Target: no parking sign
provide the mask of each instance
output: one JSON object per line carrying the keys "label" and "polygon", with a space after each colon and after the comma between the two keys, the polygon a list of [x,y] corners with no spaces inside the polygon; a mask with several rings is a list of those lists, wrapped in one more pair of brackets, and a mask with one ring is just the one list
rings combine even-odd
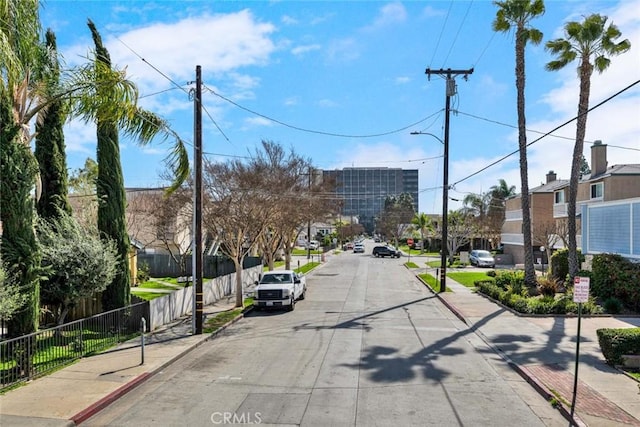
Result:
{"label": "no parking sign", "polygon": [[576,276],[574,279],[574,288],[573,301],[577,303],[584,303],[588,302],[589,294],[590,281],[589,277],[582,277]]}

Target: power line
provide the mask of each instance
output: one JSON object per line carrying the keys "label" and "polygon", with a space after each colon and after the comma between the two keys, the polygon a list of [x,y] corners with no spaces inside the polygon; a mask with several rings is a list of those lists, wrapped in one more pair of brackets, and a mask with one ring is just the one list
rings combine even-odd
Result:
{"label": "power line", "polygon": [[328,136],[348,138],[367,138],[385,136],[402,132],[427,120],[440,112],[441,110],[414,123],[402,127],[398,129],[375,134],[365,134],[361,135],[351,134],[343,134],[306,128],[290,124],[255,111],[243,106],[205,86],[204,88],[221,99],[245,111],[262,118],[289,128],[303,132],[323,135]]}
{"label": "power line", "polygon": [[441,39],[449,17],[450,15],[453,4],[453,0],[450,3],[445,20],[441,28],[440,33],[438,36],[435,48],[434,49],[432,57],[429,63],[430,65],[433,64],[434,59],[439,47]]}
{"label": "power line", "polygon": [[[456,110],[456,114],[464,115],[470,117],[492,123],[511,128],[515,129],[519,128],[515,125],[512,125],[495,120],[490,119],[468,113],[463,112]],[[575,141],[575,138],[571,137],[567,137],[558,135],[549,134],[549,135],[555,138],[568,140]],[[543,135],[548,134],[541,131],[530,129],[526,129],[527,132],[535,133]],[[589,141],[585,140],[585,142],[591,143],[594,141]]]}
{"label": "power line", "polygon": [[[495,161],[473,173],[455,182],[452,187],[476,175],[505,160],[515,154],[519,153],[519,149],[512,152]],[[639,79],[621,90],[612,95],[589,109],[583,114],[587,114],[605,104],[616,97],[620,95],[639,83],[640,83]],[[576,120],[581,115],[578,115],[570,119],[526,145],[528,147],[548,136],[559,129]]]}
{"label": "power line", "polygon": [[462,20],[454,38],[452,42],[448,52],[442,64],[446,63],[451,53],[453,48],[455,45],[459,35],[463,27],[470,10],[472,3],[473,5],[473,0],[471,0],[468,5],[466,12]]}

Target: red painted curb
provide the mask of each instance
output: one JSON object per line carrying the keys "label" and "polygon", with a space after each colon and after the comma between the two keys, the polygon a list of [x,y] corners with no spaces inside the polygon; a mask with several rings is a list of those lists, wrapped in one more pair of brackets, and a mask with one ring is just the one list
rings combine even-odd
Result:
{"label": "red painted curb", "polygon": [[127,393],[152,376],[152,374],[147,372],[138,376],[131,381],[123,385],[117,389],[82,411],[70,418],[76,425],[79,425]]}

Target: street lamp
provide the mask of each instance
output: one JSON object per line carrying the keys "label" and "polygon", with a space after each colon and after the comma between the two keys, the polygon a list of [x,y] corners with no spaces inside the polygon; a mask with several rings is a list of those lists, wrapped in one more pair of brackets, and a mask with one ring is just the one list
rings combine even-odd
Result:
{"label": "street lamp", "polygon": [[[428,135],[437,139],[440,143],[444,145],[444,153],[443,160],[444,164],[443,171],[443,201],[442,224],[441,262],[440,281],[440,292],[446,292],[446,268],[447,256],[448,224],[448,159],[448,130],[449,126],[447,114],[446,118],[445,129],[445,139],[444,141],[439,137],[432,133],[415,131],[410,133],[413,135]],[[447,96],[447,109],[449,100]]]}
{"label": "street lamp", "polygon": [[545,248],[544,246],[540,246],[541,255],[542,273],[543,278],[545,274],[545,261],[544,257],[545,253]]}

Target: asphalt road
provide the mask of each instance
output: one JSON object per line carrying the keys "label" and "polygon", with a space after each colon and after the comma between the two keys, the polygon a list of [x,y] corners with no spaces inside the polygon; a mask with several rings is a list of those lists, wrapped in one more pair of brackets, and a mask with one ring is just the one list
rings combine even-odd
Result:
{"label": "asphalt road", "polygon": [[370,255],[374,243],[368,243],[366,254],[343,253],[335,257],[307,277],[308,289],[306,300],[299,302],[293,312],[254,312],[228,329],[225,334],[199,347],[83,424],[89,426],[197,426],[258,424],[267,425],[340,426],[566,426],[566,421],[427,290],[401,265],[407,259],[377,259]]}

